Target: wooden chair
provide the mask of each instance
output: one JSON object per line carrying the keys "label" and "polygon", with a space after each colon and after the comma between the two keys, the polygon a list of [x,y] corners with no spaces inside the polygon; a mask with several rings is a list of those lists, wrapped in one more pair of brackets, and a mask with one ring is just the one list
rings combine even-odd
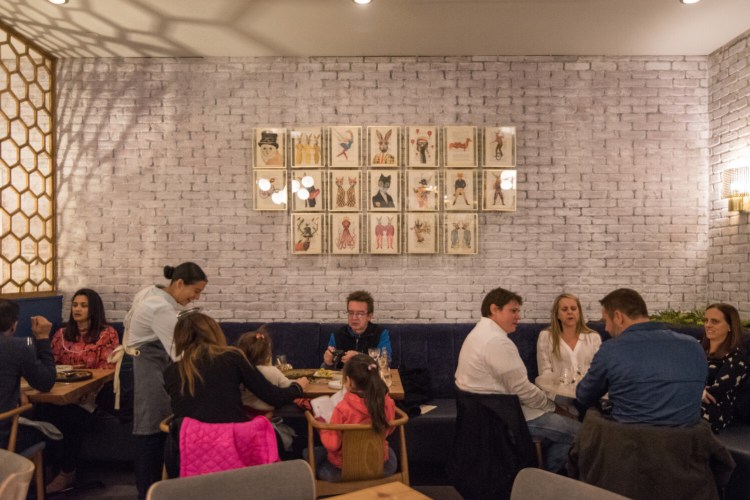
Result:
{"label": "wooden chair", "polygon": [[34,472],[34,463],[22,456],[9,451],[0,449],[0,498],[7,500],[25,500],[30,482]]}
{"label": "wooden chair", "polygon": [[394,481],[399,481],[409,486],[408,460],[404,427],[409,419],[407,414],[396,407],[396,418],[388,423],[390,427],[398,427],[400,447],[399,457],[400,471],[394,474],[383,477],[383,445],[385,433],[375,434],[370,424],[329,424],[317,421],[308,410],[305,414],[308,424],[308,434],[309,462],[314,477],[316,477],[314,449],[314,429],[342,431],[343,435],[342,444],[343,458],[340,482],[330,482],[316,479],[316,497],[336,495]]}
{"label": "wooden chair", "polygon": [[[44,500],[45,494],[44,469],[43,462],[43,452],[45,445],[43,441],[17,453],[30,459],[33,463],[35,468],[35,480],[36,498],[39,500]],[[33,405],[28,403],[0,414],[0,421],[11,419],[11,425],[7,450],[10,452],[15,452],[18,433],[19,419],[21,414],[32,409]]]}
{"label": "wooden chair", "polygon": [[[170,415],[161,421],[159,425],[160,431],[166,434],[169,436],[170,428],[170,424],[175,415]],[[162,480],[168,479],[168,476],[166,464],[164,464],[162,470]]]}

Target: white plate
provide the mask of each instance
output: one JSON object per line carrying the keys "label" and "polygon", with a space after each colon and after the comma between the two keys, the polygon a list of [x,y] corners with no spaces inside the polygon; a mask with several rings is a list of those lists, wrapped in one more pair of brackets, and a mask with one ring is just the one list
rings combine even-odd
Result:
{"label": "white plate", "polygon": [[68,372],[73,370],[73,366],[71,365],[56,365],[56,371],[59,372]]}
{"label": "white plate", "polygon": [[328,387],[334,389],[340,389],[342,388],[342,384],[341,380],[333,380],[328,383]]}

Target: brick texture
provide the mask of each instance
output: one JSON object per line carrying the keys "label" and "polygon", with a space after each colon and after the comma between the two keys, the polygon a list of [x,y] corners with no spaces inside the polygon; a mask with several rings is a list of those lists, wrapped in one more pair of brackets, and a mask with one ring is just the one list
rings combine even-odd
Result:
{"label": "brick texture", "polygon": [[750,108],[747,103],[750,92],[750,31],[728,43],[710,56],[709,95],[710,141],[709,220],[708,291],[709,301],[723,301],[737,306],[744,318],[750,316],[750,257],[750,226],[747,213],[729,212],[727,201],[721,199],[721,172],[728,168],[750,166]]}
{"label": "brick texture", "polygon": [[[523,295],[525,321],[547,321],[554,296],[564,291],[580,295],[589,318],[599,319],[598,299],[619,286],[641,290],[652,310],[693,307],[706,301],[708,276],[721,277],[721,297],[745,281],[738,265],[747,261],[747,226],[729,217],[715,194],[719,165],[748,138],[746,98],[748,48],[740,41],[709,57],[374,57],[142,59],[71,59],[58,62],[58,174],[59,286],[67,298],[77,287],[88,286],[101,291],[110,319],[122,319],[138,289],[161,279],[161,266],[192,259],[202,265],[210,277],[202,302],[208,313],[221,320],[344,320],[344,298],[351,289],[366,288],[376,297],[376,320],[439,322],[476,320],[484,293],[500,285]],[[481,214],[478,256],[290,256],[287,213],[254,212],[250,193],[253,129],[256,125],[377,124],[516,125],[518,137],[518,212]],[[709,135],[709,95],[711,99],[711,122],[723,127],[722,139]],[[709,93],[709,73],[718,86]],[[709,234],[717,249],[709,251]],[[745,291],[744,310],[750,310]]]}

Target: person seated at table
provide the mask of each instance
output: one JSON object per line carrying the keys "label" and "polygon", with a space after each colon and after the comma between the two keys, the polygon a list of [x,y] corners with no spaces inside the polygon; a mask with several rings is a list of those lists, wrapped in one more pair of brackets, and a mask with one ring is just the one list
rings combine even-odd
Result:
{"label": "person seated at table", "polygon": [[701,419],[701,394],[705,386],[707,375],[705,356],[699,343],[695,338],[666,329],[661,323],[650,322],[646,302],[634,289],[621,288],[609,293],[600,301],[605,329],[613,338],[602,345],[595,355],[587,373],[576,387],[577,401],[585,408],[595,405],[607,392],[613,420],[622,423],[634,423],[670,427],[688,427],[698,424]]}
{"label": "person seated at table", "polygon": [[[42,392],[50,391],[56,382],[56,371],[49,340],[52,324],[42,316],[31,316],[31,327],[33,338],[14,338],[18,323],[20,309],[17,303],[10,300],[0,298],[0,414],[20,406],[20,381],[23,376],[29,386]],[[21,451],[38,442],[44,440],[44,435],[32,427],[21,425],[17,436],[16,451]],[[7,448],[11,424],[11,420],[2,420],[0,424],[0,448]]]}
{"label": "person seated at table", "polygon": [[[369,348],[387,349],[389,360],[392,359],[392,352],[389,331],[371,322],[374,310],[374,299],[369,292],[360,290],[350,293],[346,300],[348,324],[331,334],[328,346],[323,357],[323,367],[329,369],[340,369],[354,356],[360,353],[367,354]],[[342,352],[340,356],[336,354]]]}
{"label": "person seated at table", "polygon": [[[376,362],[365,354],[356,354],[344,365],[342,383],[346,390],[343,400],[335,406],[329,424],[371,424],[374,432],[379,434],[385,431],[387,437],[394,429],[388,427],[388,421],[395,419],[395,404],[388,393],[388,389],[380,376]],[[319,479],[329,481],[340,481],[343,456],[342,431],[320,430],[320,436],[323,447],[316,447],[314,451],[317,475]],[[384,476],[395,473],[397,466],[397,458],[385,439],[383,444]],[[303,455],[307,460],[306,452],[305,448]]]}
{"label": "person seated at table", "polygon": [[[593,357],[601,345],[601,338],[598,333],[586,326],[580,302],[575,295],[564,293],[555,298],[551,312],[551,320],[549,328],[542,330],[539,335],[537,342],[537,359],[539,375],[549,374],[556,379],[560,379],[565,369],[571,380],[579,381],[586,373]],[[578,413],[572,405],[573,399],[559,396],[554,400],[559,404],[563,404],[573,413]]]}
{"label": "person seated at table", "polygon": [[[272,384],[248,360],[239,348],[227,346],[226,339],[219,325],[207,315],[197,312],[184,315],[178,320],[174,330],[174,348],[178,360],[167,367],[164,373],[165,388],[171,399],[173,418],[177,426],[186,416],[204,423],[237,423],[252,420],[242,405],[241,384],[263,401],[274,407],[289,403],[301,396],[309,381],[304,377],[293,382],[285,389]],[[167,448],[165,463],[170,478],[179,475],[179,459],[178,448],[173,444]]]}
{"label": "person seated at table", "polygon": [[[114,368],[114,364],[108,363],[107,358],[119,344],[117,333],[113,327],[107,324],[104,308],[101,298],[94,290],[84,288],[77,291],[73,295],[68,323],[54,334],[51,345],[56,364],[61,365],[69,365],[89,369]],[[36,418],[50,422],[63,432],[63,440],[57,447],[61,456],[54,460],[59,468],[59,472],[47,486],[46,490],[49,495],[68,488],[74,484],[77,458],[88,426],[89,419],[96,406],[94,402],[95,393],[82,405],[59,405],[47,404],[37,405]],[[107,384],[100,390],[112,392],[112,384]]]}
{"label": "person seated at table", "polygon": [[746,351],[742,343],[742,328],[739,314],[736,308],[728,304],[716,303],[707,306],[704,317],[704,335],[701,342],[708,360],[708,375],[701,405],[703,419],[709,422],[714,433],[718,433],[731,423],[733,416],[733,409],[737,391],[747,374]]}
{"label": "person seated at table", "polygon": [[[254,365],[269,382],[278,387],[284,388],[288,387],[293,383],[280,370],[272,365],[272,342],[266,328],[262,326],[257,331],[245,333],[238,339],[237,346],[245,355],[251,364]],[[268,404],[256,396],[250,391],[244,388],[242,389],[242,401],[245,406],[253,410],[255,414],[264,414],[274,409],[274,407]]]}

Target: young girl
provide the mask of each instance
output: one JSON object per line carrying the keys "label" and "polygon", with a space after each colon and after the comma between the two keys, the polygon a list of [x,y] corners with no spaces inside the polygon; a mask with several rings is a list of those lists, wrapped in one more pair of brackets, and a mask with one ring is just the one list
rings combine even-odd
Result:
{"label": "young girl", "polygon": [[[346,392],[343,399],[334,409],[330,424],[372,424],[373,432],[379,433],[386,431],[387,436],[394,428],[388,428],[388,421],[395,419],[395,404],[388,393],[387,387],[379,375],[377,364],[368,355],[358,354],[350,359],[343,370],[343,382]],[[320,436],[324,449],[320,447],[315,449],[318,479],[330,481],[340,481],[343,454],[342,447],[342,435],[341,431],[320,430]],[[396,455],[385,440],[383,445],[384,475],[394,474],[397,467]]]}
{"label": "young girl", "polygon": [[[264,325],[256,331],[243,334],[239,339],[237,345],[240,350],[245,354],[248,359],[261,373],[266,379],[274,385],[281,388],[285,388],[290,386],[292,382],[277,368],[272,365],[272,342]],[[263,401],[247,389],[243,389],[242,394],[242,399],[243,405],[254,411],[252,413],[263,414],[274,409],[271,405]]]}

